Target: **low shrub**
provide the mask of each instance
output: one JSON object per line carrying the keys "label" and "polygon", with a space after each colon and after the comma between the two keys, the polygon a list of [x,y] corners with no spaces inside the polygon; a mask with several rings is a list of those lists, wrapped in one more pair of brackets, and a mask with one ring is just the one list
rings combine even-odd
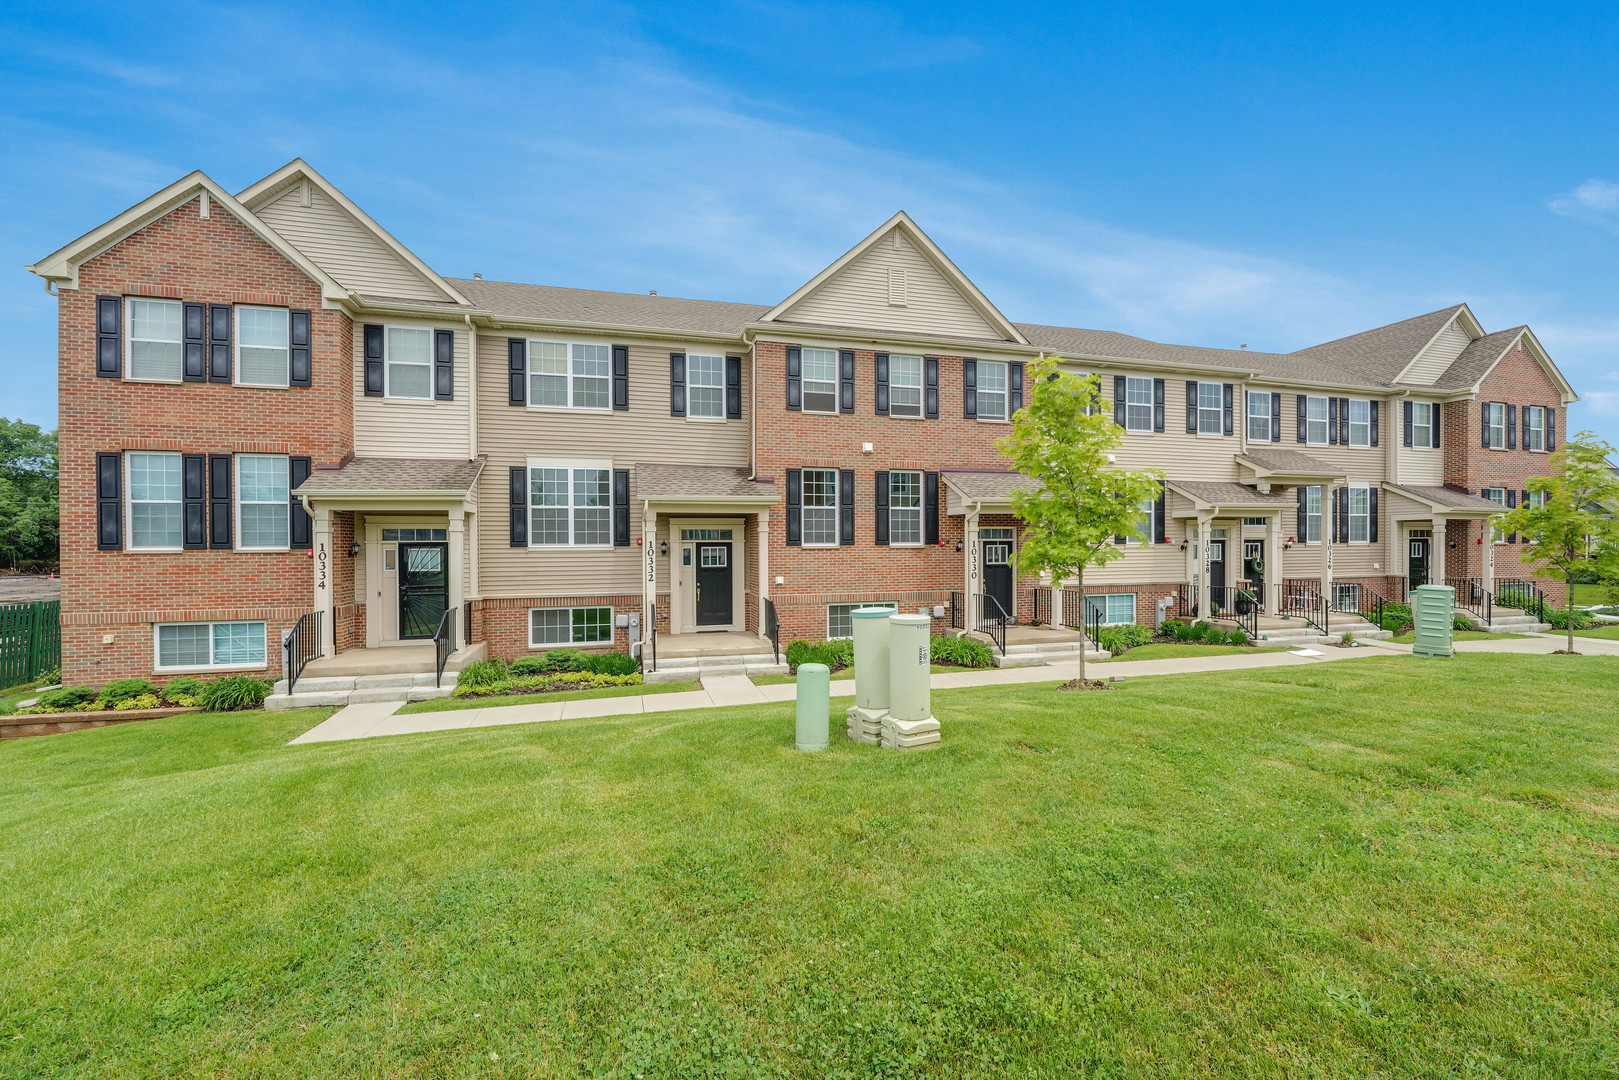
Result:
{"label": "low shrub", "polygon": [[197,700],[198,705],[211,712],[235,711],[260,708],[274,686],[270,680],[243,675],[230,675],[205,685]]}
{"label": "low shrub", "polygon": [[1403,631],[1405,627],[1413,624],[1412,610],[1409,604],[1403,603],[1386,603],[1383,608],[1381,628],[1397,634]]}
{"label": "low shrub", "polygon": [[1179,620],[1175,620],[1164,623],[1165,636],[1179,643],[1187,643],[1196,639],[1197,633],[1191,625]]}
{"label": "low shrub", "polygon": [[451,695],[458,698],[503,696],[521,694],[554,692],[642,684],[641,674],[615,674],[584,671],[562,671],[547,674],[511,677],[488,684],[473,686],[458,686]]}
{"label": "low shrub", "polygon": [[812,642],[800,640],[791,642],[786,649],[786,659],[789,666],[794,671],[803,663],[822,663],[834,671],[849,667],[853,662],[853,644],[851,640]]}
{"label": "low shrub", "polygon": [[1543,621],[1551,625],[1554,629],[1567,630],[1572,615],[1574,630],[1586,629],[1593,625],[1594,621],[1589,613],[1577,609],[1555,608],[1548,605],[1544,610]]}
{"label": "low shrub", "polygon": [[143,694],[135,697],[119,701],[110,706],[113,710],[121,711],[132,710],[153,709],[161,707],[161,702],[157,694]]}
{"label": "low shrub", "polygon": [[1234,646],[1245,646],[1249,644],[1250,640],[1249,636],[1244,630],[1237,629],[1230,632],[1228,636],[1229,643]]}
{"label": "low shrub", "polygon": [[1135,623],[1101,628],[1098,633],[1098,643],[1100,647],[1116,654],[1126,651],[1134,647],[1147,644],[1152,639],[1152,631],[1148,628]]}
{"label": "low shrub", "polygon": [[157,689],[150,681],[143,678],[130,678],[110,681],[102,688],[97,700],[106,706],[149,695],[156,698],[158,693]]}
{"label": "low shrub", "polygon": [[550,650],[542,654],[521,657],[513,661],[510,670],[510,676],[521,677],[571,671],[576,672],[589,670],[587,654],[572,648]]}
{"label": "low shrub", "polygon": [[1468,618],[1458,613],[1453,615],[1453,623],[1452,627],[1453,631],[1473,631],[1480,628]]}
{"label": "low shrub", "polygon": [[986,668],[994,666],[993,652],[988,644],[969,637],[954,637],[933,635],[930,645],[930,658],[932,663],[971,668]]}
{"label": "low shrub", "polygon": [[487,659],[468,664],[459,671],[457,678],[457,688],[473,688],[496,684],[511,677],[511,672],[505,661],[498,659]]}
{"label": "low shrub", "polygon": [[169,679],[161,689],[159,696],[165,704],[176,706],[194,706],[206,690],[207,685],[203,680],[192,677],[182,676]]}
{"label": "low shrub", "polygon": [[600,654],[586,654],[587,664],[587,671],[597,674],[622,676],[639,673],[639,665],[635,657],[626,652],[614,651]]}
{"label": "low shrub", "polygon": [[68,686],[46,692],[40,695],[35,706],[45,711],[64,711],[96,700],[96,692],[87,686]]}

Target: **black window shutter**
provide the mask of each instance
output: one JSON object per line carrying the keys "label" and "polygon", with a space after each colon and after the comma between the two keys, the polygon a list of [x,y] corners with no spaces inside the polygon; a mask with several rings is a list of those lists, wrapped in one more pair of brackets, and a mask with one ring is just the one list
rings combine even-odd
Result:
{"label": "black window shutter", "polygon": [[965,418],[976,419],[976,360],[971,358],[963,359],[964,414]]}
{"label": "black window shutter", "polygon": [[877,545],[889,545],[889,472],[876,470],[874,492],[875,522],[874,538]]}
{"label": "black window shutter", "polygon": [[1338,398],[1334,397],[1328,399],[1328,443],[1336,445],[1339,441],[1338,412]]}
{"label": "black window shutter", "polygon": [[[1517,490],[1508,488],[1504,491],[1505,504],[1508,510],[1516,508]],[[1509,543],[1517,543],[1517,533],[1508,533],[1505,539]]]}
{"label": "black window shutter", "polygon": [[228,305],[209,305],[209,381],[229,383],[232,379],[233,363],[231,344],[232,307]]}
{"label": "black window shutter", "polygon": [[1114,376],[1114,419],[1116,425],[1122,428],[1126,426],[1127,405],[1127,378],[1123,376]]}
{"label": "black window shutter", "polygon": [[670,411],[672,416],[681,417],[686,416],[686,355],[682,352],[671,352],[670,357]]}
{"label": "black window shutter", "polygon": [[1481,404],[1481,447],[1490,448],[1490,419],[1491,403],[1485,402]]}
{"label": "black window shutter", "polygon": [[199,303],[186,303],[183,308],[183,359],[182,380],[189,382],[202,382],[207,380],[207,322],[206,305]]}
{"label": "black window shutter", "polygon": [[1338,402],[1339,444],[1348,446],[1350,442],[1349,429],[1350,404],[1348,398],[1339,398]]}
{"label": "black window shutter", "polygon": [[510,547],[528,547],[528,503],[529,485],[526,467],[514,466],[509,469],[509,477]]}
{"label": "black window shutter", "polygon": [[1186,432],[1195,434],[1198,430],[1198,383],[1194,381],[1186,381]]}
{"label": "black window shutter", "polygon": [[309,548],[312,543],[312,525],[310,517],[295,489],[308,478],[311,472],[312,460],[306,456],[294,456],[289,459],[289,501],[290,505],[289,536],[290,546],[294,548]]}
{"label": "black window shutter", "polygon": [[630,474],[628,469],[614,469],[612,476],[613,518],[613,544],[617,547],[626,547],[630,545]]}
{"label": "black window shutter", "polygon": [[1434,403],[1431,410],[1431,426],[1430,430],[1431,448],[1441,448],[1441,435],[1440,426],[1442,407],[1439,403]]}
{"label": "black window shutter", "polygon": [[209,485],[209,547],[216,549],[230,549],[233,545],[233,508],[232,504],[233,458],[230,454],[209,455],[208,463]]}
{"label": "black window shutter", "polygon": [[434,329],[434,396],[436,400],[453,400],[454,362],[453,356],[454,344],[454,331],[447,329]]}
{"label": "black window shutter", "polygon": [[852,350],[844,350],[839,353],[840,363],[840,398],[839,411],[843,413],[853,413],[855,406],[855,356]]}
{"label": "black window shutter", "polygon": [[786,469],[786,531],[785,544],[789,546],[801,546],[801,469]]}
{"label": "black window shutter", "polygon": [[96,454],[97,544],[99,550],[108,551],[122,550],[122,503],[121,492],[122,470],[122,452],[102,452]]}
{"label": "black window shutter", "polygon": [[1349,523],[1348,518],[1349,490],[1346,486],[1335,491],[1335,524],[1340,542],[1347,542],[1349,538]]}
{"label": "black window shutter", "polygon": [[1374,542],[1378,541],[1378,518],[1379,514],[1378,503],[1379,490],[1372,486],[1369,490],[1369,541]]}
{"label": "black window shutter", "polygon": [[1149,539],[1149,543],[1157,543],[1167,538],[1165,523],[1166,511],[1166,489],[1164,480],[1158,480],[1159,492],[1154,503],[1153,516],[1153,534]]}
{"label": "black window shutter", "polygon": [[875,353],[874,358],[875,414],[884,416],[889,415],[889,353]]}
{"label": "black window shutter", "polygon": [[1556,448],[1556,407],[1546,407],[1546,449],[1553,452]]}
{"label": "black window shutter", "polygon": [[1271,402],[1271,441],[1278,444],[1281,440],[1282,395],[1278,392],[1270,394]]}
{"label": "black window shutter", "polygon": [[1165,407],[1166,393],[1166,384],[1164,379],[1153,379],[1153,429],[1155,433],[1161,433],[1165,431],[1166,411]]}
{"label": "black window shutter", "polygon": [[[526,401],[526,339],[508,338],[508,405],[513,406],[524,406]],[[367,394],[371,394],[368,362]],[[379,388],[380,386],[380,364],[379,366]]]}
{"label": "black window shutter", "polygon": [[1525,450],[1530,449],[1530,412],[1531,406],[1521,406],[1519,411],[1522,427],[1522,439],[1521,444]]}
{"label": "black window shutter", "polygon": [[801,347],[789,346],[786,350],[786,409],[791,410],[801,410]]}
{"label": "black window shutter", "polygon": [[1222,402],[1223,412],[1223,434],[1229,436],[1234,433],[1234,395],[1233,384],[1225,383],[1222,388],[1223,396]]}
{"label": "black window shutter", "polygon": [[1025,366],[1023,362],[1010,362],[1008,366],[1009,372],[1009,403],[1008,418],[1023,406],[1024,370]]}
{"label": "black window shutter", "polygon": [[923,496],[924,508],[924,543],[936,546],[939,542],[939,473],[935,471],[924,472],[924,491]]}
{"label": "black window shutter", "polygon": [[1296,489],[1298,505],[1297,512],[1297,532],[1295,538],[1296,542],[1303,543],[1307,540],[1308,530],[1308,488],[1302,486]]}
{"label": "black window shutter", "polygon": [[726,415],[728,419],[741,419],[741,377],[742,357],[727,355],[726,360]]}
{"label": "black window shutter", "polygon": [[121,331],[123,302],[120,296],[98,296],[96,303],[97,320],[96,329],[96,375],[100,377],[119,378],[122,373],[122,354]]}
{"label": "black window shutter", "polygon": [[1408,447],[1413,446],[1414,416],[1414,403],[1406,399],[1403,404],[1403,445]]}
{"label": "black window shutter", "polygon": [[1297,416],[1296,414],[1297,430],[1296,442],[1301,443],[1307,443],[1307,414],[1307,395],[1297,395],[1296,402]]}
{"label": "black window shutter", "polygon": [[363,330],[364,376],[364,396],[383,396],[385,391],[384,374],[384,326],[376,324],[364,324]]}
{"label": "black window shutter", "polygon": [[840,545],[847,546],[855,543],[855,475],[853,470],[839,470],[839,503]]}
{"label": "black window shutter", "polygon": [[312,312],[303,308],[289,311],[289,386],[312,386]]}
{"label": "black window shutter", "polygon": [[1507,404],[1504,409],[1506,414],[1505,421],[1506,445],[1508,449],[1517,449],[1517,411],[1515,405]]}
{"label": "black window shutter", "polygon": [[939,361],[937,357],[924,357],[924,414],[926,419],[937,419],[939,415]]}
{"label": "black window shutter", "polygon": [[1380,402],[1373,399],[1370,403],[1370,445],[1374,447],[1379,446],[1380,436]]}
{"label": "black window shutter", "polygon": [[628,402],[628,345],[613,345],[612,350],[612,410],[617,411],[627,411],[629,407]]}
{"label": "black window shutter", "polygon": [[187,550],[201,550],[207,548],[207,515],[206,456],[201,454],[183,454],[182,458],[183,506],[183,548]]}

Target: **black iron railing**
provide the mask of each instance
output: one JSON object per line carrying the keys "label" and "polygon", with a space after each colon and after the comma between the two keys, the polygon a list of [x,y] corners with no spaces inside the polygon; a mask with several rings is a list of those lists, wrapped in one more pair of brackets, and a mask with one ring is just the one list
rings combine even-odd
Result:
{"label": "black iron railing", "polygon": [[1389,602],[1409,603],[1409,582],[1407,576],[1390,577],[1391,587],[1388,596]]}
{"label": "black iron railing", "polygon": [[1052,625],[1052,609],[1053,601],[1051,588],[1036,586],[1033,590],[1033,622],[1037,625]]}
{"label": "black iron railing", "polygon": [[1254,592],[1248,587],[1210,586],[1210,618],[1236,623],[1251,638],[1258,638],[1258,619],[1260,604]]}
{"label": "black iron railing", "polygon": [[647,666],[645,658],[645,650],[643,646],[643,672],[650,671],[656,671],[657,655],[657,638],[658,612],[654,604],[651,610],[650,615],[651,624],[647,631],[651,646],[651,667]]}
{"label": "black iron railing", "polygon": [[1545,622],[1546,596],[1532,581],[1517,579],[1495,579],[1494,595],[1497,606],[1521,609],[1525,614],[1532,615],[1540,622]]}
{"label": "black iron railing", "polygon": [[1476,578],[1448,578],[1445,584],[1453,588],[1455,595],[1455,606],[1469,612],[1479,619],[1487,626],[1492,620],[1494,598],[1490,591],[1483,588],[1482,580]]}
{"label": "black iron railing", "polygon": [[1318,583],[1307,580],[1286,580],[1278,586],[1278,614],[1289,617],[1301,617],[1310,625],[1314,626],[1324,634],[1329,632],[1330,618],[1327,605],[1319,592]]}
{"label": "black iron railing", "polygon": [[1197,618],[1199,611],[1199,584],[1195,583],[1181,583],[1177,588],[1176,602],[1173,612],[1175,618],[1188,622]]}
{"label": "black iron railing", "polygon": [[1087,624],[1088,609],[1085,604],[1082,589],[1063,589],[1061,595],[1061,608],[1060,615],[1061,625],[1072,628],[1084,628]]}
{"label": "black iron railing", "polygon": [[1085,604],[1083,608],[1083,632],[1093,648],[1101,649],[1099,635],[1103,624],[1104,612],[1101,606],[1097,605]]}
{"label": "black iron railing", "polygon": [[952,592],[950,603],[950,625],[952,629],[961,630],[966,630],[965,598],[962,592]]}
{"label": "black iron railing", "polygon": [[1373,624],[1379,629],[1383,629],[1384,610],[1386,605],[1392,601],[1381,592],[1364,584],[1354,583],[1352,587],[1344,587],[1337,593],[1333,610],[1347,614],[1357,614]]}
{"label": "black iron railing", "polygon": [[291,695],[295,684],[309,662],[319,657],[322,651],[321,638],[322,612],[318,610],[302,616],[287,635],[283,645],[284,655],[284,668],[288,681],[287,693]]}
{"label": "black iron railing", "polygon": [[460,609],[452,607],[446,609],[441,618],[433,638],[435,650],[436,681],[434,686],[441,686],[443,672],[448,659],[457,650],[457,626],[459,621]]}
{"label": "black iron railing", "polygon": [[779,623],[775,606],[772,599],[764,598],[764,624],[765,635],[772,643],[775,664],[780,664],[779,629]]}
{"label": "black iron railing", "polygon": [[979,623],[979,628],[989,635],[1003,656],[1006,655],[1006,627],[1011,620],[998,600],[990,594],[979,593],[981,607]]}

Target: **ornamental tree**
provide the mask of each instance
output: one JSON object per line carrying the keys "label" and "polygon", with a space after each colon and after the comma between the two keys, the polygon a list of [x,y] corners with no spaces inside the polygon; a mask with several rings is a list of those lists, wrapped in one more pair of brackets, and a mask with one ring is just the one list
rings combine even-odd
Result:
{"label": "ornamental tree", "polygon": [[[1012,433],[998,444],[1011,458],[1017,471],[1038,482],[1038,487],[1013,493],[1014,512],[1027,526],[1013,564],[1020,574],[1049,574],[1054,582],[1072,581],[1082,592],[1085,569],[1107,564],[1125,553],[1115,540],[1118,535],[1152,541],[1142,531],[1143,505],[1159,496],[1161,473],[1156,470],[1128,470],[1115,465],[1113,454],[1122,441],[1123,431],[1099,405],[1101,388],[1096,375],[1082,376],[1061,372],[1057,356],[1043,356],[1029,367],[1025,405],[1014,414]],[[1081,649],[1081,679],[1085,678],[1084,655]]]}
{"label": "ornamental tree", "polygon": [[[1550,458],[1551,475],[1527,481],[1529,499],[1502,518],[1501,529],[1519,534],[1526,540],[1520,561],[1539,564],[1544,575],[1566,583],[1590,575],[1609,583],[1610,599],[1619,599],[1619,533],[1619,481],[1606,460],[1616,451],[1588,430],[1565,442]],[[1574,652],[1574,621],[1570,602],[1566,651]]]}

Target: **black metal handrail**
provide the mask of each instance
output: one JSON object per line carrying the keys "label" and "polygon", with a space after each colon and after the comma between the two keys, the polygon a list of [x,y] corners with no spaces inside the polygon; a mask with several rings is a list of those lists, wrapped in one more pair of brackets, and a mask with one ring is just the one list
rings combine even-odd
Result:
{"label": "black metal handrail", "polygon": [[1284,580],[1278,587],[1278,613],[1287,616],[1296,616],[1304,618],[1307,624],[1315,626],[1324,634],[1329,632],[1330,617],[1328,607],[1315,584],[1300,580]]}
{"label": "black metal handrail", "polygon": [[1448,578],[1445,584],[1453,588],[1455,595],[1455,605],[1477,616],[1486,626],[1492,622],[1494,599],[1490,591],[1484,589],[1481,580],[1477,578]]}
{"label": "black metal handrail", "polygon": [[285,656],[284,667],[288,681],[287,693],[291,695],[295,684],[309,662],[319,657],[322,651],[321,634],[322,611],[316,610],[302,616],[287,635],[283,645]]}
{"label": "black metal handrail", "polygon": [[1495,579],[1495,601],[1498,606],[1517,608],[1533,616],[1540,622],[1545,622],[1546,597],[1543,591],[1538,588],[1533,581],[1520,579]]}
{"label": "black metal handrail", "polygon": [[1104,618],[1104,612],[1101,606],[1097,605],[1085,604],[1083,608],[1083,632],[1093,648],[1101,649],[1099,637]]}
{"label": "black metal handrail", "polygon": [[1353,591],[1354,603],[1347,606],[1341,603],[1337,604],[1334,609],[1342,613],[1359,615],[1375,625],[1379,629],[1383,629],[1384,607],[1391,602],[1381,591],[1357,582]]}
{"label": "black metal handrail", "polygon": [[433,638],[435,648],[436,676],[435,686],[442,686],[442,675],[448,659],[457,650],[457,627],[459,622],[460,608],[450,607],[444,611]]}
{"label": "black metal handrail", "polygon": [[1037,586],[1033,590],[1033,620],[1036,625],[1051,625],[1052,619],[1052,588]]}
{"label": "black metal handrail", "polygon": [[779,621],[773,600],[769,598],[764,598],[764,609],[765,634],[772,643],[775,664],[780,664],[779,629]]}
{"label": "black metal handrail", "polygon": [[1089,608],[1085,603],[1083,591],[1078,589],[1063,589],[1062,593],[1061,612],[1061,621],[1063,626],[1072,628],[1076,627],[1083,628],[1088,625]]}
{"label": "black metal handrail", "polygon": [[1199,585],[1195,582],[1178,584],[1174,613],[1174,617],[1184,621],[1194,620],[1199,614]]}
{"label": "black metal handrail", "polygon": [[658,612],[655,605],[651,609],[650,616],[651,624],[647,631],[651,644],[651,652],[652,660],[650,669],[646,666],[644,649],[643,653],[643,671],[657,671],[657,632]]}
{"label": "black metal handrail", "polygon": [[965,605],[964,592],[952,592],[950,604],[950,625],[952,629],[965,630]]}
{"label": "black metal handrail", "polygon": [[980,611],[979,628],[988,634],[994,642],[1004,657],[1006,654],[1006,628],[1011,619],[997,599],[988,593],[980,593]]}
{"label": "black metal handrail", "polygon": [[1258,638],[1258,620],[1261,603],[1250,587],[1210,586],[1211,603],[1210,618],[1234,622],[1252,638]]}
{"label": "black metal handrail", "polygon": [[1409,580],[1404,575],[1390,578],[1395,584],[1389,595],[1390,602],[1409,603]]}

